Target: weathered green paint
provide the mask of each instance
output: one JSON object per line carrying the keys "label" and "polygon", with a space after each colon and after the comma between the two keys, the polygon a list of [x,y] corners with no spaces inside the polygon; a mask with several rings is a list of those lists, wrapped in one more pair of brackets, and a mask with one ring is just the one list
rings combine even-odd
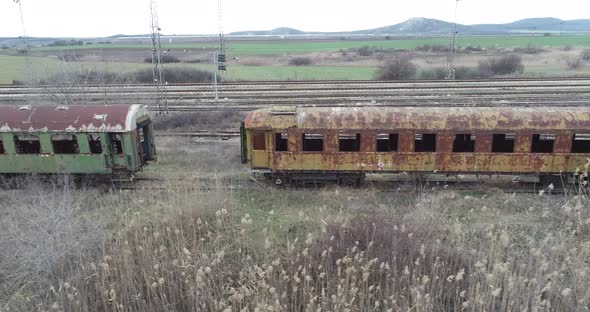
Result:
{"label": "weathered green paint", "polygon": [[141,169],[141,163],[138,157],[138,149],[135,143],[136,136],[135,131],[122,133],[123,155],[112,155],[112,149],[109,134],[105,133],[96,133],[101,137],[102,149],[102,154],[90,154],[90,150],[87,133],[75,133],[79,150],[79,154],[55,154],[51,140],[51,136],[59,133],[27,133],[36,135],[40,138],[41,154],[17,154],[14,143],[14,137],[16,133],[5,132],[0,134],[5,148],[5,153],[0,155],[0,173],[10,174],[25,173],[38,173],[42,174],[61,173],[86,174],[111,174],[117,171],[135,172]]}

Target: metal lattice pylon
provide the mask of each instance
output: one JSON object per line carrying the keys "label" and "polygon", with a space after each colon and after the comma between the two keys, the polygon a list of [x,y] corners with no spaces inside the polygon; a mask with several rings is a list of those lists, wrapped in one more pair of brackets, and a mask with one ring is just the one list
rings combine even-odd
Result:
{"label": "metal lattice pylon", "polygon": [[157,7],[156,0],[150,0],[150,11],[151,33],[152,48],[153,82],[156,93],[156,105],[158,114],[168,114],[168,105],[166,95],[166,85],[164,72],[162,62],[162,54],[160,30],[158,18]]}

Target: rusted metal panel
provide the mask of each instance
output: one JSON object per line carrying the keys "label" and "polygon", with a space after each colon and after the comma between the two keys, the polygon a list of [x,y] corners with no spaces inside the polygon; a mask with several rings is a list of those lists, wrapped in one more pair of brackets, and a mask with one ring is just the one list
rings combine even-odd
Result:
{"label": "rusted metal panel", "polygon": [[437,135],[436,152],[439,153],[448,153],[452,152],[454,139],[455,138],[455,134],[451,133],[438,133]]}
{"label": "rusted metal panel", "polygon": [[405,152],[409,153],[414,152],[415,138],[415,132],[413,131],[400,131],[399,134],[399,144],[398,148],[399,152]]}
{"label": "rusted metal panel", "polygon": [[273,152],[272,169],[278,171],[344,171],[367,172],[448,172],[454,173],[469,172],[502,173],[550,173],[573,172],[577,169],[583,170],[587,160],[585,156],[553,155],[516,154],[489,154],[455,153],[436,154],[428,153],[350,153],[341,152],[329,153],[305,153]]}
{"label": "rusted metal panel", "polygon": [[567,130],[586,129],[590,128],[590,109],[586,107],[552,108],[543,108],[542,112],[538,108],[516,107],[476,107],[472,108],[426,107],[368,107],[306,108],[299,107],[294,115],[282,116],[272,115],[271,109],[264,109],[249,113],[246,119],[247,128],[266,129],[286,129],[294,127],[301,129],[336,129],[359,130],[385,130],[389,129],[426,130],[434,131],[445,130],[452,131],[469,129],[473,131],[493,130],[497,131],[510,130],[516,131],[525,130],[549,130],[560,129]]}
{"label": "rusted metal panel", "polygon": [[361,134],[361,142],[360,151],[365,152],[371,152],[376,151],[376,133],[374,132],[368,132],[364,131],[366,132],[360,132]]}
{"label": "rusted metal panel", "polygon": [[573,138],[573,132],[565,131],[557,134],[555,143],[554,144],[554,153],[569,153],[571,150],[571,146]]}
{"label": "rusted metal panel", "polygon": [[516,153],[528,153],[531,151],[532,135],[531,133],[518,133],[516,136],[514,151]]}
{"label": "rusted metal panel", "polygon": [[475,153],[490,153],[492,148],[492,145],[493,137],[491,133],[487,133],[477,132],[473,134],[477,135],[476,136],[475,143]]}
{"label": "rusted metal panel", "polygon": [[136,123],[137,119],[147,115],[147,113],[141,105],[86,105],[64,106],[0,106],[0,132],[125,132],[133,130],[137,127]]}

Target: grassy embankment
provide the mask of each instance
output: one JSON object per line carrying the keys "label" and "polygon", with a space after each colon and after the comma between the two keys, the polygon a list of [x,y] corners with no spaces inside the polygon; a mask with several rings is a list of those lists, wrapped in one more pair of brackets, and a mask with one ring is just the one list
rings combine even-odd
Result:
{"label": "grassy embankment", "polygon": [[[440,190],[405,192],[339,188],[313,189],[276,189],[240,182],[230,182],[213,178],[206,182],[173,180],[157,184],[166,189],[104,194],[92,189],[71,190],[58,183],[55,187],[33,183],[19,191],[0,191],[0,245],[0,308],[4,310],[121,311],[408,311],[581,311],[590,305],[590,216],[587,197],[578,196],[517,195],[495,190],[483,190],[467,193]],[[188,144],[180,154],[173,141],[162,145],[162,162],[152,168],[171,166],[179,160],[202,172],[222,175],[227,165],[213,156],[202,158],[204,152],[191,152]],[[237,150],[237,146],[214,149]]]}

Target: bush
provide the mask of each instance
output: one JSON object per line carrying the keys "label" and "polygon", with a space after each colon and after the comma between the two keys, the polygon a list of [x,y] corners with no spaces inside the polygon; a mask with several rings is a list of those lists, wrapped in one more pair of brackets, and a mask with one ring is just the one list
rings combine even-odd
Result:
{"label": "bush", "polygon": [[289,61],[289,65],[300,66],[311,65],[312,63],[312,59],[308,57],[295,57]]}
{"label": "bush", "polygon": [[[212,77],[211,73],[206,71],[188,68],[165,68],[163,72],[166,82],[173,83],[188,83],[207,82],[211,81]],[[153,83],[153,74],[152,69],[142,69],[130,74],[130,79],[140,83]]]}
{"label": "bush", "polygon": [[446,78],[448,74],[448,70],[445,68],[440,67],[438,68],[434,68],[422,70],[419,75],[419,79],[436,80],[444,79]]}
{"label": "bush", "polygon": [[[163,54],[160,59],[161,63],[179,63],[180,61],[177,57],[167,54]],[[152,61],[152,57],[150,56],[151,57],[146,57],[144,60],[145,63],[151,63]]]}
{"label": "bush", "polygon": [[517,73],[522,73],[524,70],[524,66],[522,63],[522,57],[516,54],[512,54],[498,58],[494,58],[480,61],[478,65],[479,73],[486,76],[499,75],[503,75]]}
{"label": "bush", "polygon": [[571,57],[566,59],[566,63],[569,70],[575,70],[579,69],[582,65],[582,59],[579,57]]}
{"label": "bush", "polygon": [[374,53],[374,49],[368,46],[364,46],[357,49],[357,54],[360,56],[370,56]]}
{"label": "bush", "polygon": [[590,61],[590,49],[587,49],[583,50],[580,54],[580,58],[585,61]]}
{"label": "bush", "polygon": [[513,53],[534,54],[538,54],[543,52],[546,51],[532,44],[529,44],[525,47],[517,47],[513,49]]}
{"label": "bush", "polygon": [[238,129],[242,121],[244,120],[246,113],[232,110],[226,111],[188,112],[190,113],[173,114],[162,116],[154,120],[154,127],[156,130],[187,129]]}
{"label": "bush", "polygon": [[377,74],[377,80],[393,80],[416,79],[417,66],[411,62],[411,56],[406,54],[401,55],[397,55],[392,59],[386,62],[386,63],[379,67]]}
{"label": "bush", "polygon": [[426,52],[447,52],[449,51],[449,47],[445,45],[437,45],[424,44],[424,45],[418,46],[414,49],[417,51]]}
{"label": "bush", "polygon": [[[485,73],[481,73],[477,68],[462,66],[456,67],[455,72],[455,79],[459,80],[464,79],[485,78],[490,77]],[[422,79],[429,79],[433,80],[440,79],[445,79],[448,74],[448,69],[440,67],[438,68],[434,68],[421,71],[419,78]]]}

